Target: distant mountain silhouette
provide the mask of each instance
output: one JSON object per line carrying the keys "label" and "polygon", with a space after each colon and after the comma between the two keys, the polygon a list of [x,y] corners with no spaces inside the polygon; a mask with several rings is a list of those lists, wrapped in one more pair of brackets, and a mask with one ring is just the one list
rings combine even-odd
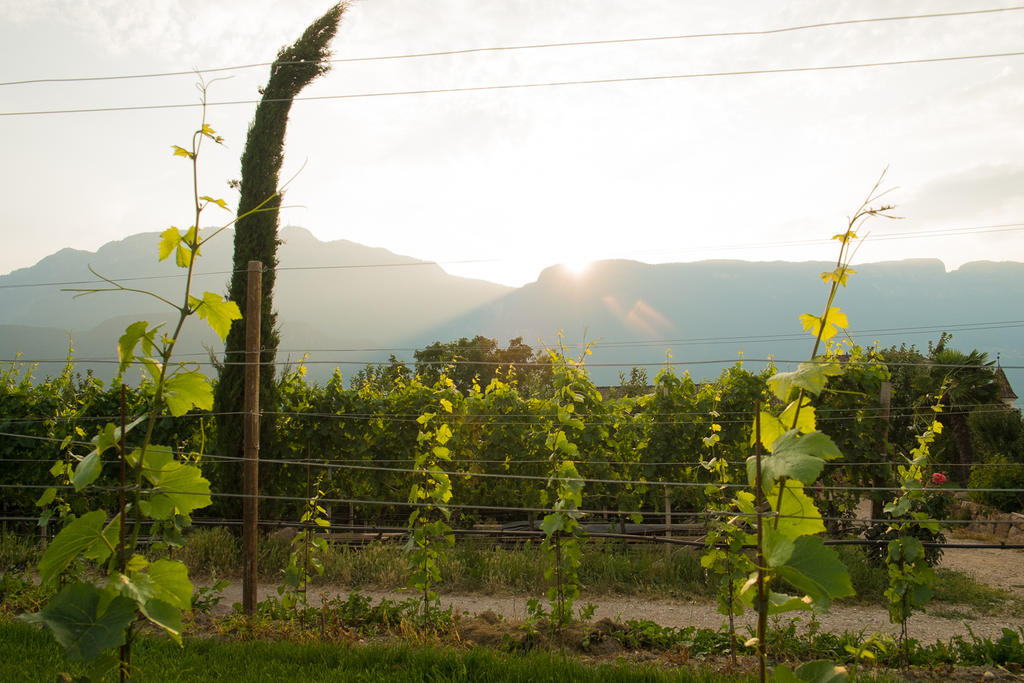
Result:
{"label": "distant mountain silhouette", "polygon": [[[596,342],[590,370],[598,384],[617,384],[620,369],[628,376],[630,364],[647,364],[652,379],[671,348],[672,360],[698,378],[717,374],[722,364],[709,362],[772,357],[781,360],[806,358],[813,342],[797,320],[802,312],[820,314],[827,291],[819,276],[835,266],[824,262],[770,262],[712,261],[652,265],[626,260],[599,261],[578,275],[561,266],[545,269],[536,281],[516,289],[448,275],[437,265],[346,241],[321,242],[303,228],[284,228],[275,301],[283,333],[279,360],[296,362],[309,352],[310,376],[323,380],[337,365],[348,378],[364,363],[385,360],[390,353],[411,362],[412,350],[430,343],[483,334],[504,343],[519,335],[533,347],[556,344],[559,329],[573,352],[583,340]],[[1000,359],[1018,395],[1024,390],[1024,345],[1024,262],[975,262],[948,273],[937,259],[862,264],[835,301],[849,317],[854,337],[860,344],[914,343],[923,348],[944,330],[954,333],[953,346],[964,350],[978,348]],[[10,358],[19,350],[29,359],[63,359],[70,330],[79,359],[113,359],[116,340],[127,323],[138,318],[154,321],[166,317],[159,301],[139,294],[106,293],[74,298],[60,286],[18,287],[24,284],[94,280],[86,265],[109,277],[150,275],[157,279],[127,280],[124,285],[150,289],[171,299],[180,296],[180,270],[169,263],[154,264],[158,236],[152,232],[109,243],[94,253],[64,249],[27,268],[0,277],[0,357]],[[226,234],[211,243],[201,259],[197,289],[225,291],[232,239]],[[198,323],[186,333],[182,358],[204,359],[204,346],[220,349],[215,336]],[[110,375],[111,365],[91,364],[102,375]],[[39,372],[56,372],[60,365],[46,364]]]}
{"label": "distant mountain silhouette", "polygon": [[[475,308],[506,293],[508,288],[494,283],[451,276],[435,264],[342,240],[323,242],[301,227],[283,228],[275,300],[282,332],[279,360],[299,361],[310,349],[331,349],[327,353],[313,354],[312,360],[378,359],[382,354],[363,350],[390,347],[415,330],[425,328]],[[157,264],[158,233],[145,233],[107,244],[94,253],[66,248],[31,266],[0,277],[0,357],[11,358],[19,351],[29,360],[64,359],[71,333],[78,360],[115,359],[116,340],[130,321],[141,319],[153,322],[169,319],[170,307],[152,297],[135,293],[99,293],[76,297],[65,289],[106,286],[89,272],[90,268],[127,286],[149,290],[175,302],[181,297],[183,272],[170,259]],[[229,231],[209,243],[199,260],[194,290],[225,293],[231,262],[233,236]],[[221,350],[219,339],[201,322],[185,330],[178,358],[204,360],[206,347]],[[82,367],[94,369],[100,376],[110,376],[111,363],[85,362]],[[321,377],[333,370],[333,365],[316,363],[311,369],[321,369]],[[54,374],[61,366],[47,362],[39,372]],[[360,349],[340,356],[336,349]]]}

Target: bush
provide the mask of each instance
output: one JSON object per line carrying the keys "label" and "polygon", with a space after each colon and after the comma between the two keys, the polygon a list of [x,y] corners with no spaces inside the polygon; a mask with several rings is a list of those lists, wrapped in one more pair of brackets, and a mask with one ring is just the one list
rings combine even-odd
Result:
{"label": "bush", "polygon": [[241,567],[241,553],[240,542],[226,527],[210,527],[208,528],[194,528],[188,535],[185,545],[176,552],[177,557],[187,565],[191,573],[215,574],[223,576],[238,575]]}
{"label": "bush", "polygon": [[[970,496],[975,502],[995,508],[1003,512],[1020,512],[1024,510],[1024,464],[1010,461],[1005,455],[991,455],[985,465],[973,467],[969,480]],[[976,489],[1018,489],[1015,491],[997,492]]]}

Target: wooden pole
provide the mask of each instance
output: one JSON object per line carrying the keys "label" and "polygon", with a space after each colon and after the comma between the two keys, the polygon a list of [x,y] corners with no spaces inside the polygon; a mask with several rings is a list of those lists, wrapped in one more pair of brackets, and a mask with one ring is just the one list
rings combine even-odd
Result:
{"label": "wooden pole", "polygon": [[[879,397],[881,407],[883,424],[881,462],[890,464],[890,468],[892,467],[889,455],[888,440],[892,391],[892,382],[886,381],[881,383]],[[885,492],[881,492],[871,495],[871,520],[882,518],[884,504]],[[876,481],[875,485],[881,487],[890,485],[888,482]]]}
{"label": "wooden pole", "polygon": [[666,485],[664,488],[665,523],[665,537],[672,537],[672,524],[671,505],[670,488]]}
{"label": "wooden pole", "polygon": [[257,602],[258,512],[259,405],[261,325],[262,262],[248,261],[247,298],[245,320],[246,361],[244,392],[244,441],[243,556],[243,612],[250,616],[255,614]]}

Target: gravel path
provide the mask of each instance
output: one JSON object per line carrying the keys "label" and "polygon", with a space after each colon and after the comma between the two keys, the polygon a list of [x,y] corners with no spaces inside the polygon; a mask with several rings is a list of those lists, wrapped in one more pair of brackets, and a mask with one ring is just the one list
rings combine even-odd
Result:
{"label": "gravel path", "polygon": [[[597,596],[591,599],[598,606],[593,619],[608,617],[616,620],[647,619],[664,626],[719,628],[726,618],[718,614],[713,600],[681,600],[612,596]],[[945,552],[941,566],[971,573],[979,582],[1006,589],[1024,599],[1024,576],[1019,572],[1024,565],[1024,552],[1016,550],[976,549],[950,549]],[[957,635],[969,637],[969,627],[976,635],[987,637],[999,636],[1003,627],[1017,628],[1023,625],[1021,619],[1005,616],[973,616],[967,607],[952,609],[946,608],[912,616],[909,622],[909,634],[922,642],[946,641]],[[818,615],[821,630],[840,633],[846,631],[882,632],[896,634],[899,628],[889,623],[887,611],[883,607],[834,605],[831,614]],[[485,594],[443,594],[440,599],[443,607],[451,606],[456,614],[478,614],[489,610],[515,622],[526,617],[526,600],[533,596]],[[348,595],[349,588],[341,586],[316,586],[311,590],[310,603],[317,606],[322,593],[335,597]],[[227,610],[232,603],[241,601],[241,582],[234,582],[224,592],[224,598],[219,608]],[[411,594],[399,591],[359,590],[371,598],[407,599]],[[276,595],[276,585],[264,584],[259,587],[258,599]],[[738,629],[754,624],[754,615],[749,612],[737,620]],[[805,626],[811,613],[798,613]],[[960,614],[952,619],[939,614]]]}

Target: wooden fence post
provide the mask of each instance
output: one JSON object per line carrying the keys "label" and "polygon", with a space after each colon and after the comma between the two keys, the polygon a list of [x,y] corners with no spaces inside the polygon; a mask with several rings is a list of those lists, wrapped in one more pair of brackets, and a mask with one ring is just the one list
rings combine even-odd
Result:
{"label": "wooden fence post", "polygon": [[262,262],[249,260],[245,322],[246,350],[245,354],[244,419],[243,558],[243,613],[251,616],[255,614],[257,602],[258,512],[259,404],[261,325]]}
{"label": "wooden fence post", "polygon": [[672,521],[671,508],[670,487],[666,485],[664,489],[665,519],[665,537],[672,537]]}

